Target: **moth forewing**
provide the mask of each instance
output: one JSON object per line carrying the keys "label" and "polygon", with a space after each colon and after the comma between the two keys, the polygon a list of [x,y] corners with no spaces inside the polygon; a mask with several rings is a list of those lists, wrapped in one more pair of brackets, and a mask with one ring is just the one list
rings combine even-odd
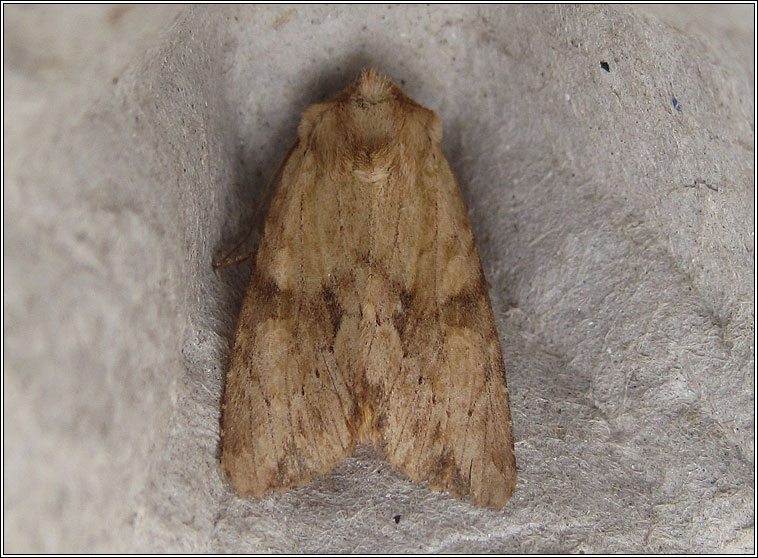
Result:
{"label": "moth forewing", "polygon": [[255,269],[240,313],[224,395],[221,464],[239,493],[260,496],[268,490],[302,484],[344,459],[358,442],[368,441],[383,448],[389,461],[412,478],[483,506],[501,508],[515,489],[516,471],[505,371],[486,285],[467,214],[455,179],[440,149],[441,125],[437,115],[411,100],[389,81],[370,69],[332,100],[307,109],[300,124],[297,141],[281,171],[257,255]]}

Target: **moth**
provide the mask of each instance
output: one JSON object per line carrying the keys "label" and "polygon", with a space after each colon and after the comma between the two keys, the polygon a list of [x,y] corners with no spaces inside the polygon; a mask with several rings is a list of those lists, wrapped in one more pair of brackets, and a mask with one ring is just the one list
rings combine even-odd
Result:
{"label": "moth", "polygon": [[221,465],[239,494],[259,497],[270,490],[302,485],[347,457],[359,442],[382,447],[388,460],[411,478],[483,507],[502,508],[515,489],[516,472],[509,401],[502,355],[482,267],[457,181],[440,147],[442,128],[438,116],[407,97],[397,86],[370,69],[330,101],[308,107],[299,125],[297,141],[277,174],[276,185],[256,257],[254,270],[240,313],[228,371],[222,408]]}

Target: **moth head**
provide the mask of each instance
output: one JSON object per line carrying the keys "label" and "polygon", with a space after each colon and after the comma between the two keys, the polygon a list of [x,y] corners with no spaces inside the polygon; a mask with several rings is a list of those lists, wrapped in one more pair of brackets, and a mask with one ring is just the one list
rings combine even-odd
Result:
{"label": "moth head", "polygon": [[393,85],[391,81],[377,72],[374,67],[361,73],[357,79],[351,87],[354,89],[352,95],[355,100],[363,102],[367,104],[377,104],[391,99],[396,97],[396,91],[400,90]]}
{"label": "moth head", "polygon": [[[442,126],[439,117],[432,111],[416,103],[388,79],[372,68],[361,73],[356,80],[329,101],[309,107],[304,114],[298,130],[298,136],[302,144],[310,144],[315,137],[334,138],[346,138],[351,144],[350,150],[369,152],[379,150],[384,146],[394,144],[399,128],[414,129],[412,136],[439,144],[442,136]],[[331,144],[332,140],[323,142]]]}

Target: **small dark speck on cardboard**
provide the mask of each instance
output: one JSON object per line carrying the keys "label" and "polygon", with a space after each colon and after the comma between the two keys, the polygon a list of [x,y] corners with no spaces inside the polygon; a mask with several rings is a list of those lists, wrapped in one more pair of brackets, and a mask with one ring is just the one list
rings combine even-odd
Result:
{"label": "small dark speck on cardboard", "polygon": [[672,105],[677,112],[681,112],[682,110],[682,106],[674,96],[673,97],[672,95],[671,100]]}
{"label": "small dark speck on cardboard", "polygon": [[601,68],[607,72],[610,72],[610,67],[607,61],[601,61],[600,64]]}

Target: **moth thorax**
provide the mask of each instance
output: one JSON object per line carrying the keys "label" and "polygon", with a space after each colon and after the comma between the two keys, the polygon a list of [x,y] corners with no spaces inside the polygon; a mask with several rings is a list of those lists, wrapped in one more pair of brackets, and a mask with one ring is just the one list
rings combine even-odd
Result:
{"label": "moth thorax", "polygon": [[389,150],[385,147],[381,147],[377,149],[368,149],[359,153],[355,159],[353,171],[354,176],[362,183],[374,185],[385,182],[389,175],[392,164],[392,159]]}

